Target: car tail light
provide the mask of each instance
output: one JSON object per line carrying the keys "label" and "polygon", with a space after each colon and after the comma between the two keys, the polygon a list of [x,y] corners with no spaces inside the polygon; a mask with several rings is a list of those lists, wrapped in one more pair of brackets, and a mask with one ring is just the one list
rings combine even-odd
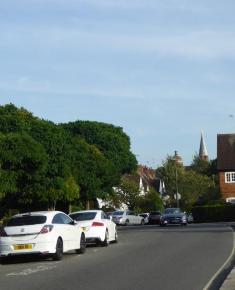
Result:
{"label": "car tail light", "polygon": [[93,222],[92,225],[94,227],[100,226],[104,226],[105,225],[101,222]]}
{"label": "car tail light", "polygon": [[43,226],[43,227],[40,232],[40,234],[45,234],[51,232],[53,228],[53,225],[47,225]]}
{"label": "car tail light", "polygon": [[0,237],[7,237],[8,236],[5,230],[4,229],[3,227],[1,230],[0,228]]}

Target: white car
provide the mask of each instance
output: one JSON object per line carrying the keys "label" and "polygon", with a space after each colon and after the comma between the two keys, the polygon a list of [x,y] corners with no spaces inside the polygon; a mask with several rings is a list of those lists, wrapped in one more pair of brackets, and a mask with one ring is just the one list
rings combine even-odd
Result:
{"label": "white car", "polygon": [[76,221],[77,224],[85,231],[86,239],[87,242],[94,242],[98,244],[100,244],[104,246],[108,246],[108,245],[111,241],[116,242],[118,241],[118,237],[117,232],[116,225],[112,220],[112,219],[105,214],[102,210],[86,210],[84,211],[79,211],[71,213],[69,216]]}
{"label": "white car", "polygon": [[142,213],[138,215],[144,218],[144,223],[147,224],[148,224],[149,220],[149,213]]}
{"label": "white car", "polygon": [[21,254],[38,254],[51,255],[56,260],[62,259],[63,253],[72,250],[76,250],[77,253],[84,253],[86,244],[84,233],[69,216],[62,212],[56,211],[42,211],[40,212],[35,212],[19,214],[12,217],[5,226],[0,231],[0,257],[4,257]]}
{"label": "white car", "polygon": [[112,214],[112,219],[116,224],[121,225],[130,225],[128,224],[137,225],[143,225],[145,224],[144,217],[142,217],[136,214],[132,211],[126,210],[122,211],[114,211]]}

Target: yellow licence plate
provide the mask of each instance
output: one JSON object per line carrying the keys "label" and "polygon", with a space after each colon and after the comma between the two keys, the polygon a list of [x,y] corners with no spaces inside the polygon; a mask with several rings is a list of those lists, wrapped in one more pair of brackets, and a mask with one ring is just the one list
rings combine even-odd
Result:
{"label": "yellow licence plate", "polygon": [[32,249],[33,248],[32,244],[21,244],[17,245],[13,245],[14,249],[15,250],[19,250]]}

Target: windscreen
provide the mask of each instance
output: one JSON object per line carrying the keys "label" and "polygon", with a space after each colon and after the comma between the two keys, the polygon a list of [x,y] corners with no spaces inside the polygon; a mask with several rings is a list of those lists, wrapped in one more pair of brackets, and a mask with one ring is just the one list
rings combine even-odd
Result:
{"label": "windscreen", "polygon": [[81,213],[76,213],[68,215],[74,220],[79,221],[91,220],[94,219],[97,213],[95,212],[79,212]]}
{"label": "windscreen", "polygon": [[6,226],[8,227],[19,226],[31,225],[44,224],[46,221],[47,217],[42,215],[26,215],[24,216],[14,217],[9,220]]}

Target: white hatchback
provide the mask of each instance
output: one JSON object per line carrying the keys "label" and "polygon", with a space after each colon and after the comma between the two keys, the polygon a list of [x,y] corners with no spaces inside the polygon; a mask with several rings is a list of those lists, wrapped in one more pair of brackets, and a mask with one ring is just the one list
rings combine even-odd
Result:
{"label": "white hatchback", "polygon": [[71,213],[69,216],[77,222],[78,226],[82,227],[82,228],[85,232],[87,242],[96,242],[94,243],[100,244],[104,246],[108,246],[109,242],[114,241],[112,242],[117,242],[118,240],[116,225],[112,220],[113,219],[109,217],[101,210],[86,210],[84,211],[79,211]]}
{"label": "white hatchback", "polygon": [[19,214],[12,217],[5,226],[0,231],[0,257],[22,254],[37,254],[52,255],[55,260],[59,260],[62,259],[63,253],[72,250],[76,250],[77,253],[84,253],[86,244],[85,239],[85,235],[81,228],[77,227],[76,223],[67,215],[65,213],[57,211],[43,211],[41,212],[35,212]]}

